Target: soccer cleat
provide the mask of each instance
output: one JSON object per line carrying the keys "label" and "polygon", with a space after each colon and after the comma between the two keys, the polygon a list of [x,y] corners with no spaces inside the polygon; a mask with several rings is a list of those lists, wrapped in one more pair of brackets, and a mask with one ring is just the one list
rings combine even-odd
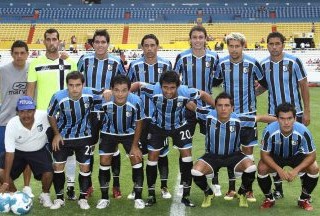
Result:
{"label": "soccer cleat", "polygon": [[122,196],[121,192],[119,187],[113,187],[113,191],[112,189],[113,193],[113,197],[116,199],[120,199]]}
{"label": "soccer cleat", "polygon": [[134,207],[137,209],[144,209],[145,207],[145,202],[141,199],[138,199],[134,200]]}
{"label": "soccer cleat", "polygon": [[220,185],[216,184],[214,184],[214,186],[213,184],[211,188],[213,192],[216,197],[222,196],[221,187]]}
{"label": "soccer cleat", "polygon": [[29,196],[30,198],[34,198],[34,193],[33,195],[31,187],[27,186],[24,186],[23,190],[21,191],[23,192]]}
{"label": "soccer cleat", "polygon": [[182,197],[183,195],[183,185],[179,185],[178,187],[177,196]]}
{"label": "soccer cleat", "polygon": [[149,196],[147,199],[146,204],[145,202],[145,206],[150,207],[156,203],[156,199],[155,196]]}
{"label": "soccer cleat", "polygon": [[229,190],[224,197],[224,200],[230,201],[237,197],[237,195],[236,191],[230,190]]}
{"label": "soccer cleat", "polygon": [[206,208],[211,206],[211,202],[215,195],[213,194],[209,195],[205,195],[204,198],[204,199],[202,203],[201,207]]}
{"label": "soccer cleat", "polygon": [[90,209],[90,207],[87,200],[85,199],[82,199],[78,200],[78,205],[79,205],[81,209],[85,210]]}
{"label": "soccer cleat", "polygon": [[272,208],[275,204],[275,199],[266,198],[263,202],[260,207],[262,209],[267,209]]}
{"label": "soccer cleat", "polygon": [[181,202],[182,203],[186,206],[189,207],[195,207],[195,203],[194,205],[188,197],[182,197]]}
{"label": "soccer cleat", "polygon": [[94,187],[92,186],[90,186],[87,190],[87,194],[85,198],[87,199],[92,196],[92,195],[94,191]]}
{"label": "soccer cleat", "polygon": [[274,198],[276,199],[280,199],[284,198],[284,195],[282,191],[280,191],[274,190],[273,195]]}
{"label": "soccer cleat", "polygon": [[75,194],[74,187],[75,186],[68,186],[67,189],[67,199],[70,200],[76,200],[77,198]]}
{"label": "soccer cleat", "polygon": [[39,197],[39,200],[41,204],[45,207],[51,207],[53,205],[51,200],[50,195],[51,194],[47,193],[42,192]]}
{"label": "soccer cleat", "polygon": [[172,197],[170,193],[166,187],[163,187],[161,190],[161,194],[162,198],[166,199],[170,199]]}
{"label": "soccer cleat", "polygon": [[247,199],[245,195],[241,194],[239,197],[239,207],[248,207],[248,204]]}
{"label": "soccer cleat", "polygon": [[55,199],[52,206],[49,208],[53,210],[61,208],[63,206],[65,206],[65,201],[61,199]]}
{"label": "soccer cleat", "polygon": [[127,199],[132,200],[136,199],[135,198],[135,193],[133,190],[127,197]]}
{"label": "soccer cleat", "polygon": [[103,209],[109,206],[110,205],[110,201],[107,199],[100,199],[97,204],[96,207],[98,209]]}
{"label": "soccer cleat", "polygon": [[312,211],[313,209],[312,205],[311,205],[309,200],[307,199],[303,199],[305,200],[298,200],[298,206],[303,209],[307,211]]}
{"label": "soccer cleat", "polygon": [[256,202],[256,199],[254,195],[253,191],[248,191],[246,194],[247,201],[250,202]]}

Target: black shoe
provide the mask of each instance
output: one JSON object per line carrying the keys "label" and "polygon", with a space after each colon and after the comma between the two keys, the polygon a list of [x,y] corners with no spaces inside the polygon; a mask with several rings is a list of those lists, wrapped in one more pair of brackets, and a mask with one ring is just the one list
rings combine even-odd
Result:
{"label": "black shoe", "polygon": [[182,197],[181,202],[182,203],[186,206],[189,207],[195,207],[195,203],[194,205],[188,197]]}
{"label": "black shoe", "polygon": [[68,186],[67,189],[67,196],[68,200],[76,200],[77,198],[75,194],[74,187],[72,186]]}
{"label": "black shoe", "polygon": [[156,203],[156,199],[155,196],[149,196],[147,199],[146,203],[145,201],[145,206],[150,207]]}
{"label": "black shoe", "polygon": [[273,195],[274,198],[276,199],[280,199],[284,198],[284,195],[282,191],[280,191],[274,190]]}

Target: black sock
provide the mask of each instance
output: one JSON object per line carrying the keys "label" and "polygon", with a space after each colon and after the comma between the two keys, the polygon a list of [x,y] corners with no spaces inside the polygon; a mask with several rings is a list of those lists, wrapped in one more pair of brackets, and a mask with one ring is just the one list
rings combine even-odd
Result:
{"label": "black sock", "polygon": [[94,161],[94,155],[91,155],[90,162],[90,172],[91,170],[89,181],[89,187],[92,187],[92,176]]}
{"label": "black sock", "polygon": [[112,157],[111,168],[112,168],[113,180],[113,187],[120,187],[120,185],[119,178],[120,174],[121,158],[120,153],[117,155]]}
{"label": "black sock", "polygon": [[158,168],[160,176],[161,182],[161,188],[162,188],[166,187],[167,189],[167,183],[169,170],[168,163],[168,157],[166,156],[162,157],[159,157],[158,164]]}
{"label": "black sock", "polygon": [[270,176],[268,175],[264,176],[260,176],[258,175],[257,179],[259,186],[264,194],[266,198],[274,199],[273,198],[273,196],[271,191],[272,181]]}
{"label": "black sock", "polygon": [[229,183],[229,191],[233,191],[237,190],[235,188],[236,180],[233,169],[227,168]]}
{"label": "black sock", "polygon": [[213,193],[213,192],[209,186],[207,182],[207,179],[205,175],[201,175],[203,176],[193,176],[194,183],[207,195],[212,195]]}
{"label": "black sock", "polygon": [[90,182],[91,174],[90,176],[90,171],[85,173],[79,172],[79,174],[78,178],[80,189],[80,194],[79,199],[85,199],[85,197],[86,197]]}
{"label": "black sock", "polygon": [[248,188],[252,187],[252,183],[254,182],[255,178],[255,173],[257,172],[253,171],[255,172],[249,172],[251,173],[245,172],[243,172],[242,177],[242,183],[238,191],[238,194],[243,195],[241,194],[246,194],[244,193],[248,192]]}
{"label": "black sock", "polygon": [[65,178],[65,174],[64,172],[60,172],[58,173],[54,172],[53,177],[53,182],[55,191],[57,198],[57,199],[61,199],[64,200],[64,190]]}
{"label": "black sock", "polygon": [[277,175],[273,177],[274,182],[275,190],[280,192],[283,193],[282,182],[282,181],[278,173],[275,174]]}
{"label": "black sock", "polygon": [[313,191],[317,184],[319,176],[311,175],[313,177],[309,177],[311,176],[305,173],[304,178],[302,185],[302,191],[300,197],[300,199],[310,199],[312,191]]}
{"label": "black sock", "polygon": [[111,175],[110,172],[110,168],[105,170],[102,170],[100,167],[99,172],[99,180],[102,199],[109,199],[109,195],[108,192]]}
{"label": "black sock", "polygon": [[212,184],[215,185],[219,185],[219,170],[214,170],[214,177],[212,179]]}
{"label": "black sock", "polygon": [[157,165],[151,165],[147,164],[146,168],[147,182],[148,188],[148,192],[149,196],[155,196],[155,185],[157,177]]}
{"label": "black sock", "polygon": [[191,162],[186,162],[182,161],[181,169],[182,167],[181,173],[181,177],[183,185],[183,197],[189,196],[190,194],[191,185],[192,181],[191,169],[192,169],[193,164],[192,160]]}
{"label": "black sock", "polygon": [[182,164],[182,160],[180,156],[179,159],[179,164],[180,178],[180,185],[183,185],[181,176]]}
{"label": "black sock", "polygon": [[[135,179],[134,180],[134,185],[135,199],[141,199],[142,197],[142,193],[144,177],[142,164],[141,163],[141,167],[136,168],[132,168],[132,175],[133,175]],[[134,165],[137,166],[137,165],[138,164]]]}

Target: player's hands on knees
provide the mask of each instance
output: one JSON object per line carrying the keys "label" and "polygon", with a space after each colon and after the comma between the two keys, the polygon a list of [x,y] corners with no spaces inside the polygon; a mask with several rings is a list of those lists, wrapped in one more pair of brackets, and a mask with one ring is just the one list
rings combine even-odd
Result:
{"label": "player's hands on knees", "polygon": [[187,109],[191,110],[189,111],[194,111],[195,113],[197,106],[193,101],[189,101],[186,105]]}
{"label": "player's hands on knees", "polygon": [[288,181],[290,182],[294,180],[298,174],[298,172],[297,171],[293,169],[294,170],[289,171],[288,174],[288,178],[289,176]]}
{"label": "player's hands on knees", "polygon": [[277,171],[279,175],[282,180],[286,180],[289,181],[289,175],[285,170],[281,169],[282,170]]}
{"label": "player's hands on knees", "polygon": [[142,153],[140,149],[138,148],[140,147],[132,146],[131,150],[130,151],[130,157],[134,157],[134,160],[141,161],[142,159]]}
{"label": "player's hands on knees", "polygon": [[7,183],[3,183],[0,187],[0,193],[5,193],[9,191],[9,184]]}
{"label": "player's hands on knees", "polygon": [[305,111],[302,118],[302,123],[306,126],[308,126],[310,123],[310,112],[306,111]]}
{"label": "player's hands on knees", "polygon": [[60,134],[58,134],[54,136],[52,143],[52,149],[53,151],[57,151],[60,150],[60,143],[61,145],[65,144],[63,142],[63,140]]}

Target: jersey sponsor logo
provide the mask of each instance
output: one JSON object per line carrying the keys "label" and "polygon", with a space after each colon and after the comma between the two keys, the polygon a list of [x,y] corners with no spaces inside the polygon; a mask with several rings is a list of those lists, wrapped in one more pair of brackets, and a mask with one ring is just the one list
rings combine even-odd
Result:
{"label": "jersey sponsor logo", "polygon": [[40,132],[44,131],[43,130],[43,124],[41,124],[37,126],[37,130]]}
{"label": "jersey sponsor logo", "polygon": [[139,70],[138,73],[141,74],[145,74],[147,72],[144,70]]}
{"label": "jersey sponsor logo", "polygon": [[40,71],[43,71],[50,70],[52,69],[48,66],[42,66],[41,68],[40,66]]}
{"label": "jersey sponsor logo", "polygon": [[15,82],[12,87],[12,89],[17,90],[22,89],[26,89],[27,87],[27,83],[25,82]]}

